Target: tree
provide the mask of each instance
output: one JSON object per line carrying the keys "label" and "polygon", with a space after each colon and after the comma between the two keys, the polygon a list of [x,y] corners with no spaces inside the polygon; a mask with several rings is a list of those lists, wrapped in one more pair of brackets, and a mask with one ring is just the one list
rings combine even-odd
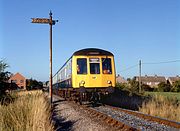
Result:
{"label": "tree", "polygon": [[8,64],[3,61],[5,60],[0,60],[0,82],[7,82],[11,74],[10,72],[4,70],[7,70],[5,69],[9,67],[9,65]]}
{"label": "tree", "polygon": [[5,92],[5,91],[11,88],[10,84],[7,82],[11,74],[10,72],[6,71],[5,71],[7,67],[8,69],[9,65],[8,64],[3,61],[5,60],[0,60],[0,96],[3,95],[7,94]]}
{"label": "tree", "polygon": [[8,64],[3,61],[5,60],[0,60],[0,73],[5,71],[6,68],[9,67]]}
{"label": "tree", "polygon": [[29,90],[38,89],[42,89],[43,87],[43,83],[34,79],[30,78],[32,79],[28,79],[26,83],[27,83],[27,89]]}

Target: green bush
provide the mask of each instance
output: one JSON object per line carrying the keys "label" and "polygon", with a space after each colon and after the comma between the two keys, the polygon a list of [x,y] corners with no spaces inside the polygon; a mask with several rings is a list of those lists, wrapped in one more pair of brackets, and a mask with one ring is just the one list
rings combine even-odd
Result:
{"label": "green bush", "polygon": [[142,87],[143,90],[146,91],[153,91],[155,89],[149,86],[150,85],[143,84]]}
{"label": "green bush", "polygon": [[171,91],[174,92],[180,92],[180,79],[179,81],[175,81],[172,86]]}
{"label": "green bush", "polygon": [[171,85],[168,83],[162,82],[158,84],[158,89],[156,89],[160,92],[169,92],[171,89]]}
{"label": "green bush", "polygon": [[128,88],[128,84],[126,83],[116,83],[116,86],[117,88],[122,90],[123,89]]}

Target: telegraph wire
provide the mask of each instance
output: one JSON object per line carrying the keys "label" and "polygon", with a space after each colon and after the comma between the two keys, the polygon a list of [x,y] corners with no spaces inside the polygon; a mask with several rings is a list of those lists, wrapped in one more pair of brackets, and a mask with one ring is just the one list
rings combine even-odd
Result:
{"label": "telegraph wire", "polygon": [[[171,63],[180,62],[180,60],[170,60],[172,61],[168,61],[154,62],[149,62],[141,63],[142,65],[145,64],[143,65],[152,64],[164,64]],[[134,68],[138,66],[140,64],[134,64],[136,65],[129,66],[129,67],[124,69],[118,72],[122,72],[127,71]]]}
{"label": "telegraph wire", "polygon": [[173,61],[168,61],[156,62],[147,62],[141,64],[162,64],[171,63],[180,62],[180,60],[171,60]]}
{"label": "telegraph wire", "polygon": [[120,71],[118,72],[123,72],[129,70],[138,66],[138,64],[131,66]]}

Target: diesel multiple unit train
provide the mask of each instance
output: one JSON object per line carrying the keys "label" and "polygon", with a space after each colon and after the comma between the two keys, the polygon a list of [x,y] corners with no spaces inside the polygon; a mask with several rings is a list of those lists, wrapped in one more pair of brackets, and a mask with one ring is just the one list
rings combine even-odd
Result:
{"label": "diesel multiple unit train", "polygon": [[102,94],[103,95],[113,92],[115,85],[115,80],[116,76],[115,72],[114,55],[110,52],[105,50],[94,48],[87,48],[75,52],[65,63],[57,72],[53,77],[53,92],[56,94],[68,99],[74,100],[78,102],[82,103],[82,101],[86,101],[99,100]]}

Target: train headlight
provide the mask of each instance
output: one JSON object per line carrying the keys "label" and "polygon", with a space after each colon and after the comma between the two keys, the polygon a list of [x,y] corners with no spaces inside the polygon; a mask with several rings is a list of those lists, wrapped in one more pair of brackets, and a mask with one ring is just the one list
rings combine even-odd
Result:
{"label": "train headlight", "polygon": [[81,84],[83,84],[84,86],[85,82],[84,79],[83,81],[82,79]]}
{"label": "train headlight", "polygon": [[111,81],[109,80],[106,82],[109,84],[111,84]]}

